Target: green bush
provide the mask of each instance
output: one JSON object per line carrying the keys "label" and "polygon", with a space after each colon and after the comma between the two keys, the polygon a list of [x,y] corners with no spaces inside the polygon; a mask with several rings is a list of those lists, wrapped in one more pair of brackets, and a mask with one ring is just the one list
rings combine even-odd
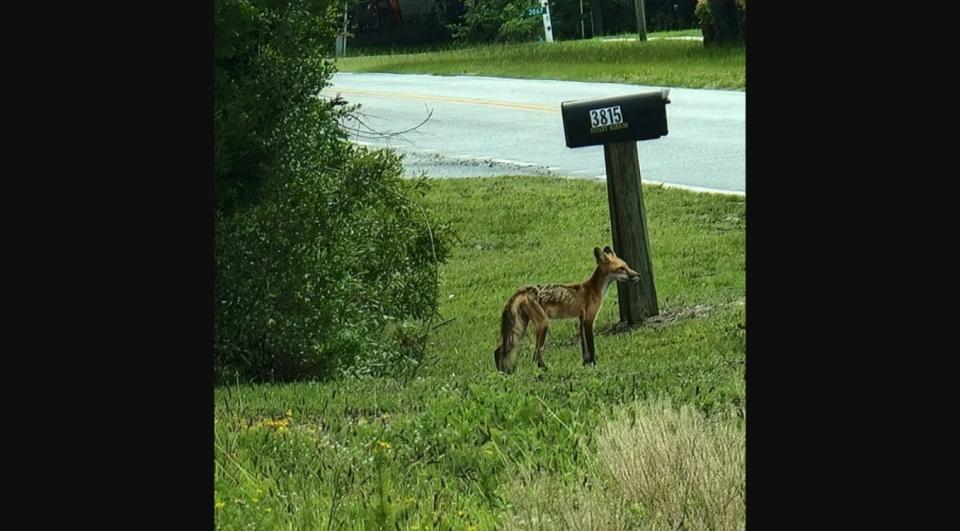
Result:
{"label": "green bush", "polygon": [[[542,18],[538,17],[522,18],[523,11],[528,7],[539,6],[539,0],[464,0],[465,13],[459,23],[451,25],[455,36],[461,42],[512,42],[540,40],[543,36]],[[556,40],[580,39],[582,34],[591,37],[591,10],[595,22],[593,28],[598,35],[636,32],[636,7],[633,0],[595,0],[583,2],[584,26],[581,33],[580,0],[550,0],[550,10],[553,36]],[[648,32],[676,29],[693,25],[693,0],[647,0],[645,6]]]}
{"label": "green bush", "polygon": [[543,38],[544,31],[541,17],[532,17],[528,18],[515,18],[504,21],[500,27],[498,33],[498,40],[502,42],[514,43],[515,42],[529,42],[538,40]]}
{"label": "green bush", "polygon": [[416,364],[424,336],[421,324],[436,312],[437,264],[445,260],[446,232],[412,201],[424,191],[424,181],[402,179],[400,160],[393,152],[370,150],[350,145],[338,123],[350,109],[316,96],[334,71],[330,58],[338,18],[333,5],[321,1],[219,0],[215,1],[215,224],[214,334],[215,370],[218,379],[273,380],[329,377],[344,373],[361,374],[393,373]]}
{"label": "green bush", "polygon": [[534,0],[464,0],[464,13],[458,21],[449,25],[455,40],[461,43],[512,42],[535,41],[543,37],[542,19],[538,17],[521,18],[525,8],[540,5]]}

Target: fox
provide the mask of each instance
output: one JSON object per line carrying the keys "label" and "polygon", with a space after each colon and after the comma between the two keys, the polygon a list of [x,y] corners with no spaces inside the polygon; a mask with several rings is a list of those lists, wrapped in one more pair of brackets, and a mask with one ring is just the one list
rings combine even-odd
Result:
{"label": "fox", "polygon": [[495,366],[501,373],[510,374],[515,368],[520,339],[524,336],[529,323],[533,324],[536,335],[536,345],[532,357],[541,370],[548,369],[542,356],[550,319],[579,318],[579,335],[584,365],[596,365],[593,331],[593,324],[601,308],[609,285],[614,281],[640,282],[640,274],[635,271],[607,245],[602,251],[598,246],[592,249],[597,267],[588,279],[578,284],[548,284],[522,287],[509,298],[502,312],[500,331],[500,344],[494,351]]}

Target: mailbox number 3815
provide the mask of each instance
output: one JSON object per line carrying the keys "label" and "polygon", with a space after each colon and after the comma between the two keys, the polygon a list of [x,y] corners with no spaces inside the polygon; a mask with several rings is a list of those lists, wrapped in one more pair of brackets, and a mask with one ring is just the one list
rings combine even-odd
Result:
{"label": "mailbox number 3815", "polygon": [[615,106],[596,109],[589,110],[591,121],[591,127],[596,127],[613,124],[622,123],[623,121],[620,105]]}

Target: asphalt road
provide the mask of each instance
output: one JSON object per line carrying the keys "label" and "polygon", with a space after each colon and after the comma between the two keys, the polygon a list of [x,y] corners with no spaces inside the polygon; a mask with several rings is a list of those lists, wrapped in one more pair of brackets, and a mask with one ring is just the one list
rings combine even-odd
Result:
{"label": "asphalt road", "polygon": [[[572,149],[565,147],[560,102],[635,93],[663,88],[623,84],[511,79],[468,76],[338,73],[321,94],[330,96],[338,93],[350,103],[359,103],[363,124],[352,123],[354,142],[394,147],[405,154],[405,170],[409,175],[424,171],[431,177],[461,177],[511,174],[548,175],[605,179],[602,145]],[[637,142],[643,181],[745,195],[745,92],[672,88],[667,113],[669,134],[661,139]]]}

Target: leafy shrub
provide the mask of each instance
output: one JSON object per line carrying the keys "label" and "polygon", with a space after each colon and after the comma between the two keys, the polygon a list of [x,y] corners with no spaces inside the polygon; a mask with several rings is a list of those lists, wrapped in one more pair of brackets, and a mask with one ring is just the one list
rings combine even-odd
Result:
{"label": "leafy shrub", "polygon": [[[521,19],[524,9],[537,4],[527,0],[464,0],[464,12],[459,22],[450,25],[455,39],[460,42],[485,42],[502,41],[506,38],[515,41],[530,32],[529,40],[536,40],[536,28],[538,23],[540,28],[539,36],[543,34],[543,28],[539,18],[533,17],[526,19]],[[505,35],[501,34],[501,29],[504,24],[508,25]]]}
{"label": "leafy shrub", "polygon": [[526,42],[535,41],[543,38],[543,27],[542,18],[538,17],[532,17],[528,18],[516,18],[507,20],[500,26],[498,34],[500,42]]}
{"label": "leafy shrub", "polygon": [[220,379],[262,380],[392,373],[415,364],[424,340],[421,324],[436,312],[437,264],[445,260],[445,228],[433,223],[412,199],[423,192],[426,182],[401,179],[400,157],[388,151],[370,150],[350,145],[337,122],[351,109],[316,96],[334,71],[330,60],[337,20],[335,6],[324,1],[219,0],[215,1],[215,233],[214,326],[215,372]]}

